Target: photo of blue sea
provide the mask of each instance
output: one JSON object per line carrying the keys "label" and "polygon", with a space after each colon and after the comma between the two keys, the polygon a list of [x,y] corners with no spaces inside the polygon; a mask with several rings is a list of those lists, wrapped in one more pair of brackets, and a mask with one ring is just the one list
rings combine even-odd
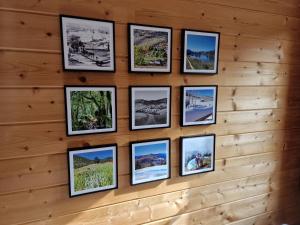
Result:
{"label": "photo of blue sea", "polygon": [[151,144],[140,145],[135,147],[135,167],[134,174],[135,182],[143,182],[160,179],[168,177],[168,147],[167,143],[155,143]]}
{"label": "photo of blue sea", "polygon": [[185,94],[185,122],[207,121],[212,120],[213,120],[214,95],[214,90],[212,89],[195,89],[191,90],[187,90]]}

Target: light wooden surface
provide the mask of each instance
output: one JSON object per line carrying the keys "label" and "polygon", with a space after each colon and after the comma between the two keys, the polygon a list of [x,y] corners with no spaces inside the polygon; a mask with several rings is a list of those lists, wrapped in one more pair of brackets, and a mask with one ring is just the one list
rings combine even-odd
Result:
{"label": "light wooden surface", "polygon": [[[41,225],[115,225],[119,224],[176,225],[252,225],[283,224],[296,225],[300,223],[299,209],[300,197],[299,185],[300,175],[300,81],[299,77],[300,69],[300,15],[299,0],[250,1],[242,0],[153,0],[149,1],[131,0],[25,0],[0,0],[0,97],[0,225],[20,224]],[[116,20],[116,58],[117,70],[116,74],[89,72],[66,72],[62,71],[59,21],[58,14],[64,14]],[[118,85],[118,133],[100,134],[66,138],[65,132],[63,85]],[[68,195],[68,186],[66,152],[67,147],[119,143],[119,189],[70,199]],[[173,26],[173,71],[171,75],[143,74],[128,74],[127,69],[127,22]],[[172,129],[128,131],[128,85],[147,85],[172,84]],[[172,179],[131,187],[129,183],[128,142],[159,137],[171,137],[171,147]],[[180,75],[180,64],[180,31],[184,28],[217,31],[221,32],[219,74],[215,76]],[[219,87],[217,125],[180,128],[179,123],[179,86],[190,84],[217,84]],[[209,173],[185,177],[178,176],[179,156],[179,136],[216,132],[216,171]]]}

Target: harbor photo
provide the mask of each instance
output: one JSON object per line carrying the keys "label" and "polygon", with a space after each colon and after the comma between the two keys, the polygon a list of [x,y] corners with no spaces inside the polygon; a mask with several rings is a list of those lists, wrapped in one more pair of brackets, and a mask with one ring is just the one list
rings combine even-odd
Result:
{"label": "harbor photo", "polygon": [[78,18],[65,16],[61,16],[61,22],[63,46],[64,68],[67,70],[86,70],[109,71],[114,71],[114,22]]}

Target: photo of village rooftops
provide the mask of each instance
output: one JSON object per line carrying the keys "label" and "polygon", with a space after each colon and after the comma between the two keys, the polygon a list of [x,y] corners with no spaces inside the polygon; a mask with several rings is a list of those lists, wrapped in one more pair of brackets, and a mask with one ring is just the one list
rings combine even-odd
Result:
{"label": "photo of village rooftops", "polygon": [[65,64],[67,69],[108,70],[113,70],[113,32],[112,23],[107,22],[93,21],[89,23],[85,20],[77,19],[65,18],[65,28],[64,32],[66,45],[64,45],[65,59]]}
{"label": "photo of village rooftops", "polygon": [[138,128],[140,127],[144,128],[161,127],[166,127],[169,125],[170,101],[170,91],[168,87],[163,89],[149,88],[145,88],[137,90],[134,90],[134,96],[132,100],[133,104],[133,112],[134,126]]}
{"label": "photo of village rooftops", "polygon": [[207,123],[213,123],[215,119],[214,117],[215,109],[215,94],[216,90],[215,87],[210,87],[205,89],[201,88],[197,89],[198,88],[185,89],[184,94],[184,106],[183,104],[184,110],[183,108],[184,114],[184,123],[189,124],[187,123],[195,124],[204,122]]}

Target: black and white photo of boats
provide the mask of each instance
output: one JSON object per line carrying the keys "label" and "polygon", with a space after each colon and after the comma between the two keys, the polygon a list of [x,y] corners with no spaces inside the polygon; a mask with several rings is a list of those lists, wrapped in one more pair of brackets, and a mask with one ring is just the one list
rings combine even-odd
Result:
{"label": "black and white photo of boats", "polygon": [[183,107],[184,115],[184,125],[206,124],[213,123],[214,123],[215,119],[215,100],[216,88],[214,87],[202,88],[204,87],[195,88],[197,87],[187,88],[186,86],[184,93],[184,102]]}
{"label": "black and white photo of boats", "polygon": [[106,70],[104,71],[114,70],[113,53],[113,24],[109,22],[94,21],[90,20],[86,20],[74,18],[63,17],[64,52],[65,65],[66,69],[99,70]]}
{"label": "black and white photo of boats", "polygon": [[168,127],[169,123],[169,114],[170,92],[168,87],[167,90],[156,90],[155,88],[134,90],[134,95],[132,100],[134,104],[132,109],[133,111],[133,117],[134,127],[138,129],[141,128]]}

